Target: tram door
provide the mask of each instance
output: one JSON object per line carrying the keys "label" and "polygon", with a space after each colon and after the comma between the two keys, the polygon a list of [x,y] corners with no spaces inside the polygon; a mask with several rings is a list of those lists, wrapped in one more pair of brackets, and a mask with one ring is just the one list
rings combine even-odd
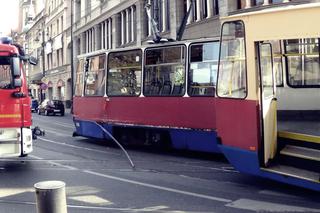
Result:
{"label": "tram door", "polygon": [[260,97],[262,121],[262,130],[264,157],[264,165],[267,166],[269,161],[275,157],[277,146],[277,101],[275,95],[274,75],[273,71],[272,54],[272,47],[270,43],[257,43],[256,47],[258,51],[258,59],[260,74]]}

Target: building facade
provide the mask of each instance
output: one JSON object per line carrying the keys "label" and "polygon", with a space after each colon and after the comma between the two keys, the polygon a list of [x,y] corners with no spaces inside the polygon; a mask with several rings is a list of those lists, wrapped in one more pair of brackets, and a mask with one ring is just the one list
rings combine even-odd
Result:
{"label": "building facade", "polygon": [[[42,12],[38,12],[32,19],[32,24],[25,40],[27,44],[29,52],[40,59],[39,65],[30,71],[29,79],[34,96],[40,99],[46,98],[57,99],[67,102],[67,108],[72,98],[72,67],[76,67],[76,59],[78,55],[90,53],[100,50],[118,49],[125,47],[146,45],[153,37],[152,24],[147,15],[146,6],[150,9],[150,14],[156,22],[160,35],[164,38],[175,40],[179,39],[184,40],[207,38],[219,39],[220,31],[220,17],[249,10],[259,10],[266,7],[274,7],[284,4],[296,4],[314,2],[310,0],[196,0],[91,0],[46,0]],[[35,0],[33,4],[30,0],[21,3],[25,11],[29,10],[28,4],[37,5]],[[24,17],[29,21],[31,16],[26,13]],[[188,17],[186,15],[191,5],[193,6]],[[39,75],[43,76],[39,81]]]}
{"label": "building facade", "polygon": [[53,100],[54,99],[65,101],[67,106],[70,107],[71,95],[71,71],[70,66],[71,58],[70,54],[71,50],[70,47],[71,35],[70,28],[71,22],[70,18],[71,10],[71,1],[61,0],[55,0],[53,1],[46,1],[44,10],[45,12],[45,26],[42,30],[45,35],[44,38],[44,77],[41,79],[45,86],[43,87],[45,95],[45,98]]}
{"label": "building facade", "polygon": [[28,75],[29,89],[32,95],[32,97],[39,100],[42,99],[42,92],[40,88],[42,82],[44,66],[44,54],[43,47],[44,41],[42,29],[44,28],[45,24],[44,13],[43,9],[37,16],[33,18],[33,24],[26,30],[24,35],[25,41],[25,46],[27,54],[34,56],[38,59],[38,64],[35,66],[28,66]]}

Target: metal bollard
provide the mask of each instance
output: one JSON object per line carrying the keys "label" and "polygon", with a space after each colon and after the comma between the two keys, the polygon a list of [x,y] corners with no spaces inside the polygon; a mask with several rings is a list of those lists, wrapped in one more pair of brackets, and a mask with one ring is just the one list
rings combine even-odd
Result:
{"label": "metal bollard", "polygon": [[44,182],[39,182],[34,185],[35,190],[36,194],[36,201],[37,213],[67,213],[66,197],[65,188],[65,183],[61,181],[42,181]]}

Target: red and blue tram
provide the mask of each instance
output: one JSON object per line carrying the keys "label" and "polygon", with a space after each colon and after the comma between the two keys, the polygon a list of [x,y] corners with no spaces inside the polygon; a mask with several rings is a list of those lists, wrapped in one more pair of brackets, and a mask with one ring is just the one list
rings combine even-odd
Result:
{"label": "red and blue tram", "polygon": [[233,166],[239,171],[315,190],[320,191],[320,88],[320,30],[314,27],[313,22],[320,18],[320,3],[311,3],[300,5],[279,7],[252,12],[237,14],[224,18],[221,31],[219,63],[216,92],[216,121],[217,133],[221,140],[219,148]]}
{"label": "red and blue tram", "polygon": [[223,18],[220,41],[179,42],[132,49],[124,49],[107,52],[103,51],[80,56],[76,76],[76,88],[74,100],[74,121],[76,128],[75,135],[98,138],[108,138],[95,122],[102,125],[122,142],[156,144],[170,142],[174,148],[210,152],[222,152],[233,166],[239,171],[315,190],[320,191],[320,130],[319,126],[320,114],[320,32],[313,24],[315,20],[320,20],[320,3],[312,3],[302,5],[286,6],[238,14]]}
{"label": "red and blue tram", "polygon": [[171,146],[177,149],[183,149],[207,152],[218,152],[215,113],[215,91],[219,44],[217,40],[205,41],[172,43],[132,49],[124,49],[107,52],[99,52],[79,57],[78,69],[76,73],[76,86],[73,109],[76,130],[75,134],[88,137],[101,138],[109,138],[92,121],[97,122],[110,132],[123,143],[152,144],[158,144]]}

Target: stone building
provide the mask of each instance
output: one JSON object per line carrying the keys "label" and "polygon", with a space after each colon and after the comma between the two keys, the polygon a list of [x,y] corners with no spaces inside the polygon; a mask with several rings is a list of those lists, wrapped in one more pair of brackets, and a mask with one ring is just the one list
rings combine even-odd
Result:
{"label": "stone building", "polygon": [[41,32],[44,33],[44,64],[44,76],[41,81],[45,84],[44,88],[45,90],[45,97],[49,99],[56,99],[64,101],[67,103],[67,107],[69,107],[68,103],[71,99],[71,78],[70,63],[71,59],[70,52],[71,52],[70,45],[71,37],[70,28],[71,22],[70,18],[71,10],[71,1],[63,0],[52,0],[50,1],[46,1],[44,10],[45,12],[45,25]]}
{"label": "stone building", "polygon": [[[37,50],[28,50],[42,61],[37,69],[42,71],[43,77],[37,89],[47,98],[52,99],[58,99],[69,102],[72,98],[71,60],[75,68],[77,55],[89,53],[100,50],[116,49],[131,46],[139,46],[147,44],[152,38],[152,26],[147,16],[145,5],[150,4],[151,15],[157,23],[161,36],[175,41],[179,36],[183,40],[205,38],[217,38],[220,34],[220,17],[235,13],[239,13],[244,11],[259,10],[266,7],[274,7],[284,4],[292,4],[313,2],[310,0],[207,0],[93,0],[46,0],[43,12],[35,16],[27,41]],[[187,18],[183,34],[179,33],[185,16],[193,1],[193,8]],[[36,78],[35,73],[31,70],[30,75],[31,84]],[[42,41],[40,47],[36,38]],[[73,62],[70,58],[73,53]],[[33,91],[37,85],[32,86]],[[38,90],[33,92],[39,94]],[[27,8],[24,2],[23,7]]]}
{"label": "stone building", "polygon": [[219,36],[220,32],[220,22],[219,17],[228,15],[231,12],[239,11],[249,9],[257,9],[263,7],[268,7],[290,2],[289,0],[224,0],[176,0],[172,1],[166,0],[130,0],[126,1],[112,0],[107,1],[93,0],[83,0],[81,1],[74,1],[74,37],[75,55],[88,53],[102,49],[112,49],[130,46],[139,46],[144,44],[152,37],[151,24],[147,17],[145,6],[147,3],[151,4],[151,15],[158,24],[159,31],[163,37],[169,38],[176,40],[178,36],[179,29],[191,3],[194,2],[194,6],[187,20],[185,29],[181,39],[215,38]]}
{"label": "stone building", "polygon": [[44,66],[44,60],[43,43],[44,41],[42,29],[44,28],[45,24],[44,14],[44,10],[43,10],[35,16],[32,25],[28,27],[24,34],[25,40],[25,44],[27,54],[34,56],[38,59],[38,64],[35,66],[28,66],[28,75],[29,89],[31,93],[33,98],[40,100],[41,99],[42,91],[40,90],[42,82]]}

